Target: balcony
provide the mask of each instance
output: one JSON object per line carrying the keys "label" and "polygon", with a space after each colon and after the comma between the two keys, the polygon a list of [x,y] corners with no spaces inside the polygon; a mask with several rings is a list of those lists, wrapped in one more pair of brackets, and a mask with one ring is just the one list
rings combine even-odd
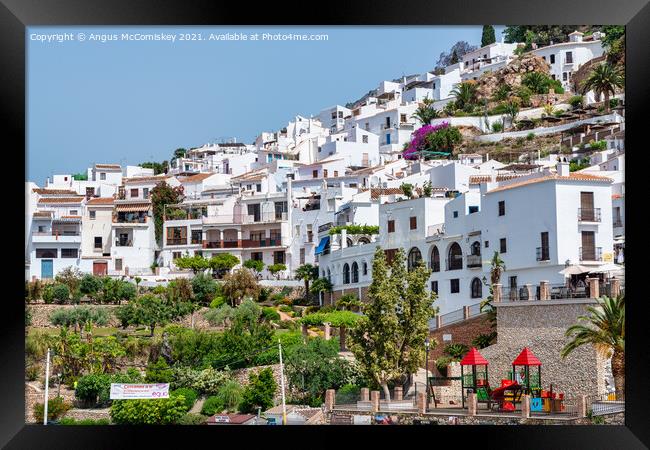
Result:
{"label": "balcony", "polygon": [[478,268],[482,267],[482,263],[481,256],[480,254],[478,255],[467,255],[467,267],[470,268]]}
{"label": "balcony", "polygon": [[115,242],[115,246],[118,247],[132,247],[133,245],[132,240],[130,239],[125,240],[121,239],[116,239]]}
{"label": "balcony", "polygon": [[578,220],[582,222],[601,222],[601,208],[578,208]]}
{"label": "balcony", "polygon": [[548,247],[537,247],[536,250],[536,260],[539,261],[549,261],[550,259],[550,252]]}
{"label": "balcony", "polygon": [[51,230],[53,231],[39,232],[32,232],[32,242],[37,243],[52,243],[56,242],[67,243],[81,243],[81,233],[78,231],[67,231]]}
{"label": "balcony", "polygon": [[579,247],[579,261],[602,261],[602,247]]}
{"label": "balcony", "polygon": [[448,271],[455,270],[462,270],[463,266],[462,260],[463,261],[462,255],[456,255],[456,256],[449,258],[446,260],[447,268]]}
{"label": "balcony", "polygon": [[187,245],[188,243],[186,238],[167,238],[166,241],[166,245]]}
{"label": "balcony", "polygon": [[283,212],[281,213],[277,212],[275,213],[268,213],[248,215],[243,215],[243,224],[260,223],[268,223],[288,220],[288,212]]}
{"label": "balcony", "polygon": [[280,237],[276,238],[272,238],[256,239],[255,240],[249,239],[244,239],[241,243],[243,248],[250,248],[267,247],[280,246],[282,245],[282,241]]}

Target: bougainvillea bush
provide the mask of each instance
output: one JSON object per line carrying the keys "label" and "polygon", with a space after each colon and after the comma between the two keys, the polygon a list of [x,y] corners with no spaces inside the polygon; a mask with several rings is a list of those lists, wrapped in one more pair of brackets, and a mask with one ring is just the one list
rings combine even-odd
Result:
{"label": "bougainvillea bush", "polygon": [[423,151],[435,151],[449,153],[451,154],[454,146],[462,141],[462,137],[457,128],[450,126],[449,122],[445,122],[435,125],[426,125],[420,128],[413,133],[411,142],[405,148],[402,154],[403,158],[410,160],[415,160],[419,158]]}

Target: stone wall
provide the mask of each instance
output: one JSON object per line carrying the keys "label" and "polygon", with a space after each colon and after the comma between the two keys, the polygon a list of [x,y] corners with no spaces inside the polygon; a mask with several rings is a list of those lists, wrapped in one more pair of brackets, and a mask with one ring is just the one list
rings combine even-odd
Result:
{"label": "stone wall", "polygon": [[506,378],[512,368],[511,364],[524,347],[528,347],[542,363],[541,377],[543,387],[547,390],[552,382],[554,392],[564,392],[567,399],[582,395],[605,394],[605,359],[597,354],[592,346],[583,346],[574,351],[565,359],[561,359],[560,352],[568,340],[564,335],[567,328],[577,322],[578,316],[586,314],[586,307],[596,302],[592,300],[569,300],[567,301],[552,301],[501,305],[497,304],[497,340],[495,344],[481,350],[482,355],[489,361],[489,378],[493,386],[499,384],[501,379]]}
{"label": "stone wall", "polygon": [[[429,339],[436,339],[437,345],[430,349],[429,358],[429,369],[434,370],[435,365],[434,360],[444,355],[444,349],[446,345],[453,343],[460,343],[465,344],[471,347],[472,340],[480,334],[489,334],[492,330],[486,315],[481,315],[464,321],[452,324],[430,332]],[[451,334],[452,341],[443,342],[443,334]]]}

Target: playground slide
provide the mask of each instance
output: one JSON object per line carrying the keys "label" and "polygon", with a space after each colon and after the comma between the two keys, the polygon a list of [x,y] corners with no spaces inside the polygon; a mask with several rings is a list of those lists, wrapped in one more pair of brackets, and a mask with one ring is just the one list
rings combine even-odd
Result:
{"label": "playground slide", "polygon": [[495,388],[490,392],[490,396],[492,400],[499,402],[504,400],[505,398],[505,391],[519,386],[520,385],[516,382],[512,382],[512,383],[502,386]]}

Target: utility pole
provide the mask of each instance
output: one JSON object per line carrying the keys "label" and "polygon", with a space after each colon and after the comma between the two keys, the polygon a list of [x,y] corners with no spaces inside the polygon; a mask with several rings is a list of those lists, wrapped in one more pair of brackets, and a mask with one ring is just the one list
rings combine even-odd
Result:
{"label": "utility pole", "polygon": [[49,382],[49,376],[50,354],[50,350],[48,347],[46,360],[45,383],[45,389],[44,412],[43,425],[47,425],[48,409],[48,404]]}
{"label": "utility pole", "polygon": [[279,349],[280,368],[281,382],[282,404],[282,416],[283,414],[282,424],[286,426],[286,409],[285,396],[284,373],[283,368],[282,349],[280,339],[278,339]]}

